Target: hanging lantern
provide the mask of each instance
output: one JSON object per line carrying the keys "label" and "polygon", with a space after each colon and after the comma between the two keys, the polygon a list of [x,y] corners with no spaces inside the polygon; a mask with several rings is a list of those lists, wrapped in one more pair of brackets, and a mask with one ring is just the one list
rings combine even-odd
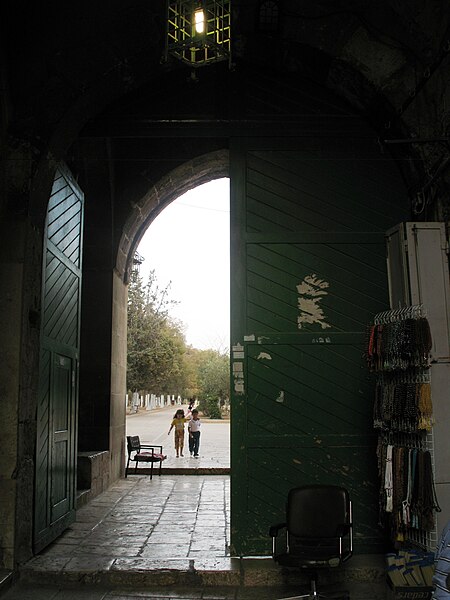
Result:
{"label": "hanging lantern", "polygon": [[231,17],[230,10],[231,0],[182,0],[174,1],[168,0],[166,48],[165,57],[167,61],[169,54],[173,56],[192,67],[201,67],[215,62],[227,60],[231,66]]}

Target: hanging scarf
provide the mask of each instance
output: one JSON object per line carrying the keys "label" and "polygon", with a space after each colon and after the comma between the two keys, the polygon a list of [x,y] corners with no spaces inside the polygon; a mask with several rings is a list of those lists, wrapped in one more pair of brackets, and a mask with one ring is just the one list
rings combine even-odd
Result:
{"label": "hanging scarf", "polygon": [[384,485],[386,502],[385,509],[386,512],[392,513],[393,509],[393,477],[392,466],[393,446],[388,444],[386,451],[386,457],[385,478]]}

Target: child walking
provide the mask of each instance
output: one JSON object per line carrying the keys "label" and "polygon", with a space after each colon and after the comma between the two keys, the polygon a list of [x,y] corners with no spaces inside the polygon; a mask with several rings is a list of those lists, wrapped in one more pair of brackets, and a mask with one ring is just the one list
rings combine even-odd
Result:
{"label": "child walking", "polygon": [[199,457],[200,430],[201,424],[197,409],[193,409],[191,413],[192,416],[190,420],[188,425],[189,439],[189,444],[190,456],[194,455],[195,459]]}
{"label": "child walking", "polygon": [[190,420],[190,419],[185,416],[183,409],[178,409],[175,414],[168,432],[169,436],[171,431],[174,427],[174,438],[176,454],[176,457],[183,457],[184,441],[184,424]]}

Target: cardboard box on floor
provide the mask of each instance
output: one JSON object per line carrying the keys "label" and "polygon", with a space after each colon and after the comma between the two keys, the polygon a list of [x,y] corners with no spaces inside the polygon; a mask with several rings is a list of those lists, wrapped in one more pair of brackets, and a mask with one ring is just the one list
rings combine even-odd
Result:
{"label": "cardboard box on floor", "polygon": [[414,550],[402,550],[396,554],[392,553],[386,555],[386,560],[388,569],[387,574],[387,578],[389,589],[387,598],[390,600],[430,600],[432,596],[432,579],[434,570],[432,553]]}
{"label": "cardboard box on floor", "polygon": [[427,587],[419,586],[395,586],[392,582],[390,578],[388,578],[388,589],[387,600],[431,600],[433,588],[426,586]]}

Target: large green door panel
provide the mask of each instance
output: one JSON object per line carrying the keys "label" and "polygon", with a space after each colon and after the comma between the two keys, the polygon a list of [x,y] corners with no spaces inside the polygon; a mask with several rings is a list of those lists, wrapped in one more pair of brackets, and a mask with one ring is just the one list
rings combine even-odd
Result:
{"label": "large green door panel", "polygon": [[46,275],[46,303],[44,312],[43,331],[44,336],[52,340],[71,347],[77,347],[79,323],[78,305],[80,293],[80,279],[77,273],[71,271],[52,250],[47,248]]}
{"label": "large green door panel", "polygon": [[384,232],[406,216],[406,198],[394,164],[381,158],[371,137],[329,139],[324,135],[314,139],[266,140],[236,140],[231,149],[232,328],[232,550],[237,554],[270,554],[269,524],[283,520],[288,489],[305,483],[328,483],[346,486],[354,501],[356,550],[360,552],[379,551],[383,543],[378,526],[378,491],[375,439],[372,429],[373,384],[365,368],[364,354],[367,326],[374,314],[389,307]]}
{"label": "large green door panel", "polygon": [[[339,234],[340,242],[336,242],[337,236],[325,233],[291,236],[291,243],[252,243],[256,235],[248,235],[247,252],[247,327],[260,331],[290,331],[298,328],[299,308],[299,298],[315,298],[299,292],[298,286],[307,285],[307,277],[322,295],[314,296],[321,299],[317,304],[323,314],[323,324],[302,324],[302,330],[362,331],[370,320],[370,316],[385,307],[387,300],[384,239],[382,235],[366,234],[357,237],[353,234]],[[320,281],[326,283],[327,287],[319,288],[316,284]],[[294,243],[306,239],[306,243]]]}
{"label": "large green door panel", "polygon": [[50,499],[51,513],[50,520],[52,524],[63,517],[73,509],[72,497],[74,490],[72,489],[75,472],[75,465],[73,453],[73,423],[76,417],[74,413],[74,397],[72,379],[72,375],[75,371],[72,358],[54,352],[54,359],[52,383],[53,391],[52,398],[53,428],[53,446],[51,454],[51,463],[50,467],[52,475]]}
{"label": "large green door panel", "polygon": [[[377,497],[376,470],[373,466],[373,449],[361,435],[345,439],[338,435],[333,436],[322,436],[317,440],[307,436],[295,436],[285,439],[284,444],[270,444],[261,440],[254,442],[248,452],[247,467],[248,473],[247,494],[248,512],[246,518],[248,534],[242,542],[241,551],[243,555],[259,554],[264,555],[271,554],[271,540],[268,536],[268,529],[271,524],[284,521],[284,510],[288,490],[298,485],[319,483],[324,484],[341,485],[351,490],[353,503],[358,507],[355,516],[355,543],[361,552],[370,552],[372,548],[379,546],[378,515],[378,504],[372,500]],[[356,487],[352,486],[354,478],[360,480],[361,484]]]}
{"label": "large green door panel", "polygon": [[[271,547],[267,532],[270,524],[283,519],[279,509],[284,507],[287,490],[301,483],[325,483],[341,485],[352,490],[353,501],[358,508],[358,518],[355,522],[355,537],[364,541],[364,547],[368,548],[378,537],[377,526],[377,478],[374,448],[375,438],[371,433],[372,404],[371,387],[365,371],[361,348],[364,342],[364,335],[329,333],[322,344],[309,334],[305,334],[293,344],[284,343],[283,336],[273,336],[275,343],[247,344],[247,396],[248,506],[249,514],[260,514],[259,522],[254,524],[245,540],[244,553],[260,552],[267,553]],[[265,484],[268,489],[261,495]]]}
{"label": "large green door panel", "polygon": [[83,195],[66,168],[60,167],[57,171],[48,205],[44,254],[39,386],[37,422],[34,542],[34,551],[38,552],[52,541],[75,519],[77,407],[80,313],[82,237],[83,221]]}
{"label": "large green door panel", "polygon": [[[288,151],[255,151],[247,154],[246,177],[246,203],[247,209],[246,230],[272,233],[294,231],[352,231],[367,232],[378,231],[384,234],[386,220],[395,222],[397,212],[398,189],[387,196],[381,192],[387,187],[382,168],[387,164],[392,170],[392,164],[377,158],[375,164],[368,151],[361,150],[361,157],[347,158],[343,152],[334,152],[329,148],[324,148],[322,152],[292,150]],[[301,140],[301,144],[309,144],[309,140]],[[302,212],[298,211],[299,201],[302,205]]]}
{"label": "large green door panel", "polygon": [[355,346],[342,342],[330,333],[330,342],[326,345],[311,343],[311,338],[304,343],[298,342],[293,346],[282,343],[248,345],[247,350],[247,372],[248,434],[252,436],[267,436],[310,435],[314,436],[331,435],[337,431],[342,434],[351,435],[357,431],[366,430],[370,424],[372,413],[371,405],[366,399],[371,390],[363,367],[360,347],[364,340],[355,336]]}

